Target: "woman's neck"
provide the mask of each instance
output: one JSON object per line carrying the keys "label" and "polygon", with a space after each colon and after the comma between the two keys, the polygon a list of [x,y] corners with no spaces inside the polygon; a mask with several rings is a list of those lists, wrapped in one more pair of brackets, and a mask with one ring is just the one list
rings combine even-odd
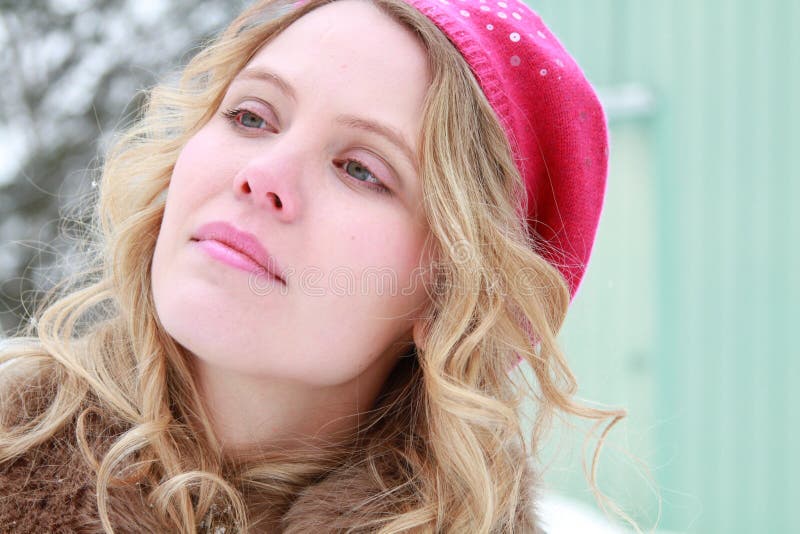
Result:
{"label": "woman's neck", "polygon": [[226,453],[244,453],[251,452],[317,450],[345,440],[354,434],[364,419],[363,414],[371,408],[380,388],[364,388],[364,383],[356,381],[330,387],[314,387],[296,382],[275,380],[242,374],[228,369],[212,366],[198,358],[194,359],[194,369],[200,392],[209,415],[215,435]]}

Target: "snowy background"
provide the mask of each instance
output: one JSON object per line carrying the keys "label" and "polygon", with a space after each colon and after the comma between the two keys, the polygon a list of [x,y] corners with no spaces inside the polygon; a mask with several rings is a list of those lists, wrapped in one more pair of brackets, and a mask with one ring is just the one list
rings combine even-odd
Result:
{"label": "snowy background", "polygon": [[142,101],[142,92],[189,60],[198,46],[226,24],[249,2],[242,0],[0,0],[0,193],[0,332],[9,333],[29,314],[32,288],[42,289],[51,284],[57,273],[45,269],[69,252],[69,241],[59,236],[62,229],[69,230],[70,209],[81,195],[91,194],[99,159],[113,132],[130,123]]}

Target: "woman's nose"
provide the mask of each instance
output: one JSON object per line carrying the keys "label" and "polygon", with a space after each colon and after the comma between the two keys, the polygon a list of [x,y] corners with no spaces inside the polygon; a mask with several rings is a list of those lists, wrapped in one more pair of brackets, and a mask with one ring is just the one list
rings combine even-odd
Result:
{"label": "woman's nose", "polygon": [[234,179],[233,187],[235,198],[252,202],[256,207],[269,212],[282,221],[289,222],[298,216],[300,205],[300,195],[296,178],[299,173],[299,167],[288,162],[270,162],[268,158],[263,157],[252,160],[239,171]]}

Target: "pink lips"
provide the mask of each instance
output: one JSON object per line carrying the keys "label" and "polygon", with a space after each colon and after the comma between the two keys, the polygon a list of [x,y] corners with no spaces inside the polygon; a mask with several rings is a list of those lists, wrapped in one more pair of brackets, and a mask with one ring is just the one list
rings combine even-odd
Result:
{"label": "pink lips", "polygon": [[286,283],[281,270],[273,259],[253,234],[239,230],[224,221],[216,221],[202,225],[194,234],[192,240],[197,242],[211,256],[232,266],[252,272],[261,273],[266,272],[285,285]]}

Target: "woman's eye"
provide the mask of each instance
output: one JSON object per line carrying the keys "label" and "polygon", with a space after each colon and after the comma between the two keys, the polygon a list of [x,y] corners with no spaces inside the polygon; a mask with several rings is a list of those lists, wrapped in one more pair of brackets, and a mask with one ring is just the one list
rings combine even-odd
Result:
{"label": "woman's eye", "polygon": [[244,111],[239,115],[239,121],[243,126],[248,127],[255,128],[259,128],[266,124],[265,121],[253,113],[252,112]]}
{"label": "woman's eye", "polygon": [[345,165],[345,169],[350,175],[359,180],[363,181],[374,182],[378,182],[378,181],[367,168],[357,161],[353,160],[349,160]]}
{"label": "woman's eye", "polygon": [[360,182],[364,183],[369,188],[382,193],[389,193],[392,191],[384,185],[366,166],[357,160],[351,159],[343,161],[342,168],[347,174]]}
{"label": "woman's eye", "polygon": [[249,129],[264,129],[269,128],[269,124],[261,117],[257,114],[246,109],[237,108],[226,111],[223,114],[228,120],[236,126],[240,126]]}

